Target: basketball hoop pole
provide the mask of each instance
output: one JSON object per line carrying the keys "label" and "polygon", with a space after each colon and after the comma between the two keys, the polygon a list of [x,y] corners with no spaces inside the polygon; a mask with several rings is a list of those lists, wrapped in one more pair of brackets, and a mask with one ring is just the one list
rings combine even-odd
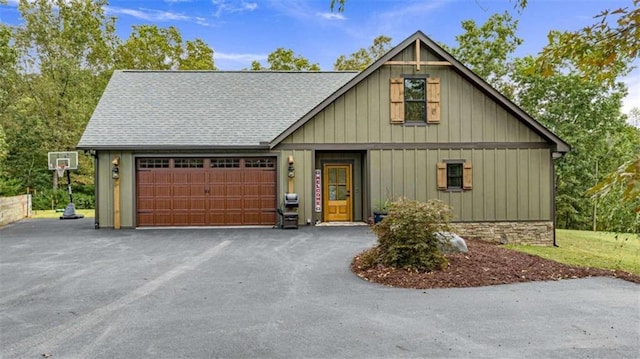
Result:
{"label": "basketball hoop pole", "polygon": [[71,180],[70,171],[66,171],[67,173],[67,184],[70,201],[70,203],[73,203],[72,189]]}
{"label": "basketball hoop pole", "polygon": [[78,166],[78,153],[73,151],[64,151],[60,152],[48,152],[48,169],[57,171],[57,179],[63,178],[65,170],[67,173],[67,188],[69,195],[70,202],[66,207],[60,219],[79,219],[85,216],[81,214],[76,214],[75,207],[73,200],[71,179],[70,170],[77,170]]}

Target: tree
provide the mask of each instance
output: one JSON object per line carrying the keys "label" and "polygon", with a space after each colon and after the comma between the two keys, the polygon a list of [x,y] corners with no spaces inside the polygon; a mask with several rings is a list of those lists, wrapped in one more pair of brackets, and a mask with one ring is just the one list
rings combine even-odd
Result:
{"label": "tree", "polygon": [[205,42],[200,39],[196,39],[192,41],[186,41],[185,48],[185,52],[183,57],[180,61],[180,70],[216,70],[213,57],[214,51]]}
{"label": "tree", "polygon": [[518,46],[522,44],[522,39],[516,36],[518,21],[513,19],[507,11],[502,14],[495,14],[489,17],[486,22],[479,27],[473,20],[462,21],[462,27],[465,32],[455,37],[459,46],[451,48],[443,44],[443,47],[487,82],[512,99],[514,90],[508,78],[509,73],[512,69],[512,62],[510,58]]}
{"label": "tree", "polygon": [[268,55],[267,61],[270,67],[264,67],[259,61],[253,61],[251,65],[251,70],[256,71],[262,70],[283,71],[320,71],[320,67],[317,63],[311,64],[309,60],[300,55],[296,55],[293,50],[289,49],[279,48]]}
{"label": "tree", "polygon": [[[4,67],[3,75],[11,76],[9,81],[3,81],[2,87],[11,97],[0,110],[0,122],[6,137],[7,151],[4,174],[9,181],[19,181],[21,187],[41,187],[52,180],[46,166],[46,152],[50,150],[73,150],[106,84],[112,65],[112,50],[116,39],[113,19],[107,19],[104,13],[105,1],[76,0],[71,2],[64,0],[40,0],[32,1],[20,0],[18,7],[24,23],[10,29],[9,53],[6,40],[1,41],[3,59],[7,54],[16,59],[13,68]],[[84,157],[83,174],[88,177],[92,174],[91,163]],[[3,26],[1,31],[6,38],[7,27]],[[53,186],[57,186],[57,177],[53,175]]]}
{"label": "tree", "polygon": [[576,31],[551,31],[548,36],[549,42],[545,47],[532,70],[539,70],[548,76],[560,71],[567,66],[567,60],[586,79],[612,83],[629,68],[626,66],[640,56],[640,0],[632,0],[632,8],[626,7],[612,10],[607,8],[593,18],[598,22]]}
{"label": "tree", "polygon": [[631,226],[635,218],[629,213],[618,213],[619,208],[612,203],[595,203],[586,194],[587,189],[603,178],[606,173],[615,169],[620,161],[626,161],[636,152],[640,142],[637,129],[627,124],[620,110],[622,98],[626,95],[626,88],[621,82],[611,86],[598,81],[587,82],[579,74],[571,73],[546,76],[539,74],[530,74],[528,70],[536,60],[531,57],[517,60],[512,79],[518,90],[515,100],[522,108],[569,143],[572,147],[572,151],[556,162],[557,202],[557,225],[562,228],[591,229],[594,221],[594,205],[597,218],[601,223],[598,229],[613,230],[607,219],[615,214],[619,217],[617,227]]}
{"label": "tree", "polygon": [[172,26],[165,28],[160,28],[155,25],[134,26],[129,38],[117,48],[115,55],[117,68],[124,69],[165,70],[215,70],[213,58],[213,50],[205,43],[199,39],[183,42],[182,37],[178,29]]}
{"label": "tree", "polygon": [[348,58],[344,55],[340,55],[337,59],[334,65],[334,69],[339,71],[350,70],[362,71],[363,70],[387,52],[391,46],[391,38],[383,35],[380,35],[373,40],[373,44],[368,49],[362,48],[348,56]]}

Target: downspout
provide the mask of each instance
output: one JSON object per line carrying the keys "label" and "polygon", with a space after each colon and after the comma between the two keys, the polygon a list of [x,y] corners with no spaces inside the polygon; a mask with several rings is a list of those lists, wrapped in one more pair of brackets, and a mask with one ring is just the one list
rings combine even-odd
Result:
{"label": "downspout", "polygon": [[99,158],[97,153],[94,149],[90,152],[92,152],[94,159],[94,208],[95,206],[94,213],[94,229],[100,229],[99,218],[99,204],[98,206],[99,200],[98,201],[99,194],[99,174],[98,176]]}
{"label": "downspout", "polygon": [[556,181],[555,160],[562,157],[562,153],[552,152],[551,155],[551,175],[552,183],[551,198],[551,202],[553,229],[553,247],[559,247],[556,241],[556,225],[557,227],[556,203],[557,186]]}

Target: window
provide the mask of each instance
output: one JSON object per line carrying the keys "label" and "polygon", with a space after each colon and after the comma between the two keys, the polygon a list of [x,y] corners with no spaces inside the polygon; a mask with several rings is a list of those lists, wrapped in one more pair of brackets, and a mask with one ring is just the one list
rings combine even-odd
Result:
{"label": "window", "polygon": [[267,158],[263,158],[265,159],[245,159],[245,167],[250,168],[275,168],[275,163],[273,159]]}
{"label": "window", "polygon": [[463,160],[445,160],[447,161],[437,163],[437,186],[438,190],[447,191],[460,191],[472,189],[473,175],[472,166],[470,162],[466,162]]}
{"label": "window", "polygon": [[174,167],[177,168],[203,168],[203,162],[205,162],[201,159],[175,159],[174,162]]}
{"label": "window", "polygon": [[446,167],[447,177],[447,189],[462,189],[463,166],[462,163],[447,163]]}
{"label": "window", "polygon": [[426,122],[426,108],[425,79],[413,78],[404,78],[404,122]]}
{"label": "window", "polygon": [[211,159],[210,163],[210,167],[213,168],[240,168],[240,159],[229,159],[222,158],[218,159]]}
{"label": "window", "polygon": [[139,168],[143,169],[148,168],[169,168],[169,159],[142,159],[140,160],[139,161]]}
{"label": "window", "polygon": [[409,77],[405,78],[390,78],[390,121],[395,124],[412,123],[421,123],[436,124],[440,123],[440,79],[429,77],[424,78]]}

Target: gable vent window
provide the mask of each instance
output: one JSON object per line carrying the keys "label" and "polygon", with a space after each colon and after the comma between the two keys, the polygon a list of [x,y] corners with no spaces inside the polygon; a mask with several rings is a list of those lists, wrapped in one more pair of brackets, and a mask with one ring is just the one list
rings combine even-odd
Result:
{"label": "gable vent window", "polygon": [[437,186],[438,190],[447,191],[456,191],[471,190],[473,179],[472,165],[470,162],[466,162],[462,160],[449,160],[444,162],[439,162],[437,165]]}
{"label": "gable vent window", "polygon": [[391,78],[390,89],[390,99],[391,103],[390,112],[390,119],[392,123],[424,123],[435,124],[440,123],[440,78],[422,78],[408,77],[406,78]]}

